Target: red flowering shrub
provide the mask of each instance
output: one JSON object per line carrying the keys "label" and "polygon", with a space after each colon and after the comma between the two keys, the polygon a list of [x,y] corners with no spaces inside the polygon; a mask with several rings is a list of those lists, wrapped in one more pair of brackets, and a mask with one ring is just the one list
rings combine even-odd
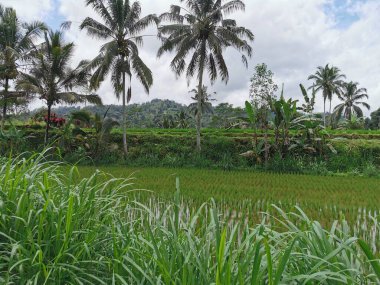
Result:
{"label": "red flowering shrub", "polygon": [[[54,113],[51,113],[50,120],[50,125],[56,127],[61,127],[65,124],[66,120],[64,118],[56,117],[58,116]],[[47,124],[48,119],[47,115],[45,115],[44,120]]]}

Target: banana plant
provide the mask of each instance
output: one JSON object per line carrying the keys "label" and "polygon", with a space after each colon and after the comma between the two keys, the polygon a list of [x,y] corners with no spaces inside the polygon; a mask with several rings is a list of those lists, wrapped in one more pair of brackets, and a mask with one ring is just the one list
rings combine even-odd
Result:
{"label": "banana plant", "polygon": [[312,92],[310,96],[309,95],[305,87],[301,84],[300,83],[300,87],[305,103],[298,109],[301,111],[307,114],[312,115],[313,111],[314,111],[316,94],[318,92],[316,92],[314,87],[312,87]]}
{"label": "banana plant", "polygon": [[260,164],[262,161],[261,156],[264,151],[265,151],[265,147],[263,142],[258,142],[257,125],[258,118],[256,109],[251,102],[247,101],[245,103],[245,109],[247,116],[248,117],[241,118],[239,118],[248,123],[253,130],[252,148],[253,149],[245,153],[241,154],[241,156],[248,158],[253,158],[256,162]]}
{"label": "banana plant", "polygon": [[[271,110],[274,115],[273,122],[275,129],[275,141],[276,147],[280,152],[281,157],[290,145],[290,138],[289,131],[292,126],[292,122],[297,114],[297,100],[293,100],[292,98],[285,100],[284,95],[284,86],[282,89],[281,96],[279,100],[272,100],[270,103]],[[282,130],[282,146],[280,143],[280,134]]]}

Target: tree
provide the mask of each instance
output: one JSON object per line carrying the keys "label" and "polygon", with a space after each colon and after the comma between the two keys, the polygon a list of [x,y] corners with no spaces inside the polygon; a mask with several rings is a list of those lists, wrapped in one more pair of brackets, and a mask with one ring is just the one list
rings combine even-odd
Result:
{"label": "tree", "polygon": [[38,48],[35,52],[32,59],[32,67],[28,73],[21,73],[16,83],[17,90],[22,90],[32,94],[38,94],[40,99],[45,101],[47,108],[47,118],[45,134],[45,144],[48,143],[51,114],[51,109],[55,104],[62,103],[74,104],[80,102],[85,102],[101,104],[101,100],[99,96],[95,94],[88,95],[76,92],[77,90],[82,91],[88,91],[88,85],[89,75],[86,70],[87,62],[83,61],[74,69],[70,69],[70,60],[73,55],[74,47],[74,43],[65,43],[63,40],[63,31],[54,31],[50,30],[45,33],[45,40]]}
{"label": "tree", "polygon": [[4,127],[7,114],[7,109],[12,105],[24,100],[25,100],[25,92],[10,91],[11,81],[15,80],[19,73],[20,65],[20,61],[25,60],[34,46],[33,41],[40,35],[41,31],[45,29],[45,25],[40,22],[34,22],[29,24],[21,22],[19,20],[14,9],[10,8],[5,8],[0,5],[0,80],[3,86],[3,90],[0,94],[0,104],[2,107],[2,119],[1,126]]}
{"label": "tree", "polygon": [[380,108],[375,111],[371,113],[369,121],[369,125],[368,123],[370,129],[376,130],[380,129]]}
{"label": "tree", "polygon": [[251,103],[252,107],[255,111],[256,115],[255,114],[256,119],[255,121],[256,125],[254,130],[255,143],[257,147],[257,123],[264,129],[265,139],[265,150],[264,148],[265,156],[265,163],[267,163],[269,158],[269,149],[270,147],[268,141],[268,120],[269,112],[271,109],[272,103],[276,98],[275,94],[278,89],[278,85],[274,83],[273,76],[274,76],[273,72],[269,69],[265,63],[256,66],[254,75],[251,79],[250,92]]}
{"label": "tree", "polygon": [[183,129],[187,129],[189,126],[190,125],[189,120],[191,118],[187,113],[187,112],[183,110],[181,111],[175,115],[175,120],[178,128]]}
{"label": "tree", "polygon": [[[143,86],[147,94],[153,83],[153,78],[152,73],[140,57],[139,52],[139,48],[143,43],[143,37],[140,33],[152,24],[159,22],[155,15],[147,15],[141,19],[141,6],[137,0],[132,3],[128,0],[86,0],[87,6],[91,6],[97,14],[101,16],[103,23],[89,17],[84,20],[80,26],[81,30],[85,29],[89,35],[99,39],[110,40],[102,46],[100,53],[91,63],[88,67],[96,69],[91,80],[91,85],[95,88],[99,88],[100,83],[104,80],[107,75],[111,73],[111,79],[116,97],[119,99],[122,94],[123,114],[123,144],[125,155],[128,153],[128,149],[126,135],[126,127],[127,123],[126,112],[126,106],[130,101],[132,95],[131,82],[133,73]],[[129,84],[128,91],[126,91],[126,75],[129,79]]]}
{"label": "tree", "polygon": [[[201,93],[201,98],[199,98],[199,96],[198,89],[193,89],[188,93],[192,93],[196,95],[190,98],[196,102],[191,104],[190,103],[189,108],[191,113],[196,117],[197,117],[199,111],[200,111],[202,115],[206,113],[213,113],[213,107],[211,102],[217,100],[211,97],[216,94],[216,92],[212,92],[214,93],[209,95],[207,86],[203,86]],[[199,110],[198,103],[200,100],[201,102],[201,107]]]}
{"label": "tree", "polygon": [[259,107],[263,105],[269,106],[271,101],[275,96],[275,94],[278,90],[278,85],[274,82],[273,77],[274,76],[273,72],[269,69],[265,63],[256,65],[254,74],[250,80],[251,84],[250,85],[250,95],[251,101],[254,106]]}
{"label": "tree", "polygon": [[[170,11],[161,15],[160,20],[167,21],[171,23],[159,27],[159,35],[164,42],[158,52],[158,57],[162,56],[165,52],[172,52],[174,49],[176,53],[171,63],[171,67],[178,77],[185,72],[188,80],[196,76],[198,80],[198,94],[201,94],[204,83],[204,73],[207,68],[210,81],[214,83],[220,75],[222,81],[227,83],[229,78],[228,68],[223,55],[226,48],[232,47],[242,53],[242,60],[245,65],[248,66],[247,56],[250,57],[252,53],[252,49],[249,42],[253,41],[254,37],[251,31],[243,27],[238,27],[235,20],[224,18],[234,11],[245,9],[245,4],[240,0],[234,0],[222,3],[220,0],[180,0],[186,7],[176,5],[172,5]],[[198,110],[196,118],[197,141],[197,150],[201,151],[201,113],[202,104],[201,97],[199,95],[197,105]],[[180,13],[184,11],[184,16]]]}
{"label": "tree", "polygon": [[367,89],[363,88],[358,88],[359,83],[351,81],[342,85],[342,89],[338,96],[342,103],[335,107],[334,114],[337,121],[343,116],[346,120],[351,121],[353,115],[359,118],[363,118],[363,112],[360,106],[362,106],[370,110],[369,104],[361,100],[368,99]]}
{"label": "tree", "polygon": [[308,80],[312,80],[315,82],[311,88],[315,88],[315,92],[322,91],[324,102],[324,125],[326,128],[326,101],[329,100],[330,102],[330,107],[329,112],[331,117],[332,109],[332,100],[334,93],[335,95],[339,94],[341,88],[343,84],[343,79],[347,78],[343,73],[342,75],[339,68],[332,66],[330,67],[328,63],[325,67],[319,66],[315,74],[309,76]]}

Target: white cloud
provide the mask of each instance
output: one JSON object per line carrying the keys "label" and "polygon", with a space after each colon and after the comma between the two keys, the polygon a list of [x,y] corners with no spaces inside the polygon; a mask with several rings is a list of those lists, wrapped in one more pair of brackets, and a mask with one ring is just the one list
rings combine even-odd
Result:
{"label": "white cloud", "polygon": [[53,0],[1,0],[0,3],[1,4],[6,7],[13,7],[17,12],[20,18],[26,21],[37,20],[37,19],[42,20],[48,13],[52,11],[53,7]]}

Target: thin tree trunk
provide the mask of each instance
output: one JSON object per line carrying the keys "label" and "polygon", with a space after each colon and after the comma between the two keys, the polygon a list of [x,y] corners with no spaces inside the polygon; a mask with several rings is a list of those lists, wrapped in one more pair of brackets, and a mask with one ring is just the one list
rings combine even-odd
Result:
{"label": "thin tree trunk", "polygon": [[326,127],[326,99],[324,99],[324,127]]}
{"label": "thin tree trunk", "polygon": [[268,125],[266,120],[265,118],[264,125],[264,136],[265,148],[264,152],[265,160],[265,167],[269,166],[268,165],[269,159],[269,144],[268,129]]}
{"label": "thin tree trunk", "polygon": [[329,109],[330,119],[330,126],[332,127],[333,122],[332,109],[332,99],[330,99],[330,105]]}
{"label": "thin tree trunk", "polygon": [[127,156],[128,152],[127,138],[126,135],[126,126],[127,122],[126,115],[126,88],[125,83],[126,85],[125,78],[125,72],[123,72],[123,110],[123,147],[125,156]]}
{"label": "thin tree trunk", "polygon": [[200,63],[199,78],[198,93],[197,112],[196,121],[196,125],[197,139],[196,137],[197,151],[201,153],[201,127],[202,107],[202,99],[203,83],[204,63],[204,56],[206,47],[206,43],[204,41],[202,44],[202,51]]}
{"label": "thin tree trunk", "polygon": [[51,104],[48,104],[47,118],[45,131],[45,135],[44,142],[45,146],[47,146],[49,137],[50,122],[51,118]]}
{"label": "thin tree trunk", "polygon": [[9,80],[7,77],[5,80],[4,92],[3,99],[2,122],[1,123],[1,128],[4,129],[5,125],[7,109],[7,99],[9,84]]}

